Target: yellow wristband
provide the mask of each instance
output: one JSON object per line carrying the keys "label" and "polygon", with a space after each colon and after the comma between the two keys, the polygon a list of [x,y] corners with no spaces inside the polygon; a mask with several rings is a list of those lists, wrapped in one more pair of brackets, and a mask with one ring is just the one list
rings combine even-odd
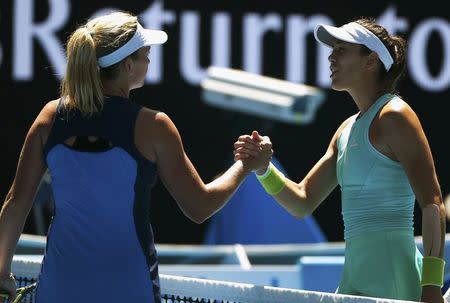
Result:
{"label": "yellow wristband", "polygon": [[423,259],[422,277],[421,286],[431,285],[436,286],[443,287],[443,282],[445,262],[443,259],[436,257],[429,256],[425,256]]}
{"label": "yellow wristband", "polygon": [[268,193],[271,195],[275,195],[281,192],[285,185],[284,174],[277,170],[275,166],[271,163],[269,165],[268,172],[267,172],[263,175],[256,175],[257,178],[262,185],[266,191]]}

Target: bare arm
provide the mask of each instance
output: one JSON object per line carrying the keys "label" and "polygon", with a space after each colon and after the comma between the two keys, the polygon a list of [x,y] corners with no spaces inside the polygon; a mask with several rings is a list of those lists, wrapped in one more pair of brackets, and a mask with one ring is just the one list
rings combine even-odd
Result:
{"label": "bare arm", "polygon": [[29,130],[24,142],[18,162],[17,168],[14,180],[4,202],[0,215],[0,279],[5,277],[9,274],[12,260],[18,240],[22,231],[28,214],[31,208],[35,193],[43,175],[46,169],[43,152],[43,143],[46,138],[45,133],[48,123],[52,118],[50,112],[55,105],[49,103],[41,112],[36,119]]}
{"label": "bare arm", "polygon": [[247,175],[252,169],[242,161],[237,161],[223,174],[215,180],[207,184],[204,183],[193,165],[184,150],[180,135],[175,125],[167,115],[161,112],[157,113],[152,113],[148,111],[142,114],[147,116],[144,120],[151,124],[152,140],[153,144],[155,161],[157,165],[159,176],[165,186],[186,216],[195,222],[201,223],[220,209],[230,198]]}
{"label": "bare arm", "polygon": [[445,209],[430,147],[428,141],[418,118],[414,112],[407,104],[402,101],[398,101],[392,104],[388,104],[380,113],[380,126],[382,135],[390,149],[404,168],[423,214],[422,227],[422,232],[425,255],[430,256],[443,257],[443,253],[445,237]]}
{"label": "bare arm", "polygon": [[[337,184],[336,170],[337,150],[337,139],[345,126],[349,122],[348,118],[338,129],[333,136],[325,153],[304,178],[301,182],[297,183],[287,178],[285,180],[285,186],[281,192],[273,196],[276,200],[282,206],[290,213],[297,218],[301,218],[312,213],[326,198],[334,189]],[[256,145],[249,136],[241,136],[235,144],[237,155],[236,159],[245,158],[249,155],[255,156],[253,153]]]}
{"label": "bare arm", "polygon": [[[445,233],[446,231],[445,211],[440,188],[436,174],[431,151],[426,137],[418,118],[414,112],[407,104],[402,101],[396,101],[389,104],[380,112],[380,127],[383,138],[394,155],[404,168],[417,200],[422,210],[422,233],[424,252],[424,256],[429,256],[442,258],[444,254]],[[440,288],[433,285],[427,285],[422,287],[422,296],[421,301],[426,302],[443,302]]]}
{"label": "bare arm", "polygon": [[308,173],[300,183],[296,183],[290,180],[286,180],[286,187],[279,193],[273,197],[293,215],[298,219],[311,214],[326,198],[335,188],[338,185],[336,173],[337,149],[337,141],[342,130],[348,122],[347,119],[338,129],[333,136],[325,153],[321,158]]}

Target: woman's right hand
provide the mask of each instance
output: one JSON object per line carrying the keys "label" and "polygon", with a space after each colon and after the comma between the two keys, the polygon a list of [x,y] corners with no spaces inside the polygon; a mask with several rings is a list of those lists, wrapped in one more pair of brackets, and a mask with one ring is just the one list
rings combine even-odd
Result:
{"label": "woman's right hand", "polygon": [[[0,293],[5,293],[9,296],[8,297],[9,302],[12,302],[16,295],[16,282],[12,274],[0,278]],[[5,297],[4,299],[1,295],[0,298],[0,303],[4,303],[5,301]]]}
{"label": "woman's right hand", "polygon": [[238,139],[234,144],[234,160],[236,161],[241,160],[243,163],[249,170],[254,171],[259,174],[263,174],[266,170],[269,165],[273,155],[272,144],[269,137],[265,136],[260,136],[257,131],[253,131],[251,135],[241,135]]}

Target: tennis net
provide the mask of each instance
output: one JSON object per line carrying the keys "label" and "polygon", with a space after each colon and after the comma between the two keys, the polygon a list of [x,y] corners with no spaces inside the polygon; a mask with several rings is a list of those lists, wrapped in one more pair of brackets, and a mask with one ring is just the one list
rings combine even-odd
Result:
{"label": "tennis net", "polygon": [[[320,303],[385,303],[412,302],[410,301],[403,301],[343,295],[336,294],[275,287],[219,281],[160,274],[160,280],[163,303],[292,303],[297,302]],[[12,270],[16,278],[19,287],[28,285],[36,281],[40,268],[40,262],[22,259],[15,257],[12,266]],[[21,302],[34,303],[34,293],[31,293]]]}

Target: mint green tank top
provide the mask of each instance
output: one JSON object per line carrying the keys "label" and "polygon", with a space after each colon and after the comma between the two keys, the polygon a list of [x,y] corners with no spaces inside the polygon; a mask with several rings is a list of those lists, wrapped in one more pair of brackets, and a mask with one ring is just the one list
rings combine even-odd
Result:
{"label": "mint green tank top", "polygon": [[415,197],[408,179],[404,170],[400,163],[387,157],[374,148],[369,139],[369,128],[373,119],[383,106],[389,101],[400,97],[390,94],[385,94],[375,101],[367,111],[357,119],[358,114],[353,116],[340,135],[337,142],[338,155],[337,162],[337,178],[341,189],[342,207],[342,212],[344,223],[344,238],[346,239],[363,234],[367,232],[398,229],[407,229],[413,231],[413,220]]}

